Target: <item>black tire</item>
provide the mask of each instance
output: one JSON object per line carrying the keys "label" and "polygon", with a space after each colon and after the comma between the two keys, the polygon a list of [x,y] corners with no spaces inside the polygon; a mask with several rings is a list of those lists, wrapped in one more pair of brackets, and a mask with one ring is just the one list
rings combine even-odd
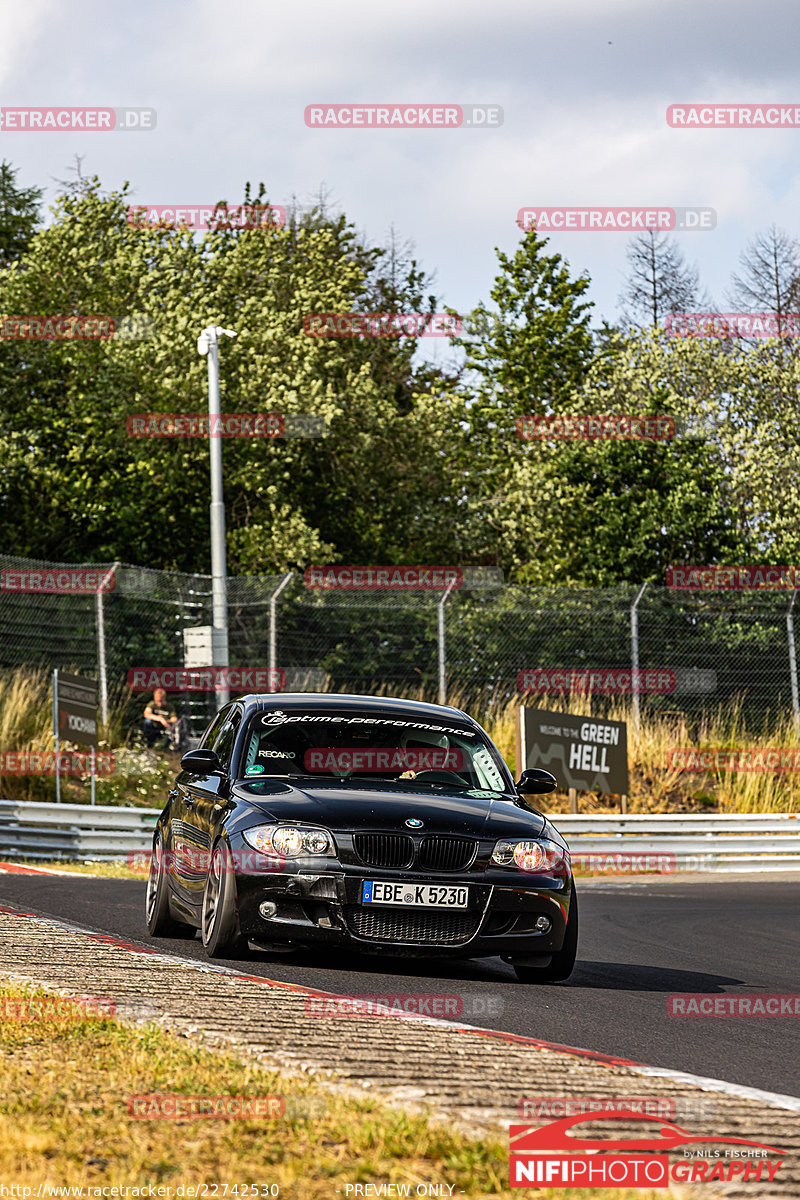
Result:
{"label": "black tire", "polygon": [[536,967],[514,964],[514,970],[518,981],[524,984],[558,982],[563,981],[571,975],[576,961],[578,937],[578,910],[577,895],[573,883],[573,888],[562,949],[554,953],[549,964],[545,967]]}
{"label": "black tire", "polygon": [[226,842],[219,842],[212,849],[202,904],[202,921],[201,930],[204,949],[209,958],[234,958],[239,956],[245,947],[239,928],[237,896],[233,860],[230,849]]}
{"label": "black tire", "polygon": [[175,920],[171,915],[169,905],[169,887],[165,863],[165,858],[162,833],[158,830],[154,837],[146,893],[146,922],[148,931],[151,937],[179,937],[194,936],[195,930],[189,925]]}

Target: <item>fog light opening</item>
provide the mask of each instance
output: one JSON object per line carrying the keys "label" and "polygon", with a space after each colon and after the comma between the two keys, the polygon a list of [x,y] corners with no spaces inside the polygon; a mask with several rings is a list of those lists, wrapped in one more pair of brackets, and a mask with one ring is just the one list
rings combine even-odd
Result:
{"label": "fog light opening", "polygon": [[264,901],[259,906],[259,912],[265,919],[269,919],[275,916],[277,912],[277,904],[272,901]]}
{"label": "fog light opening", "polygon": [[552,926],[552,923],[549,917],[542,915],[537,918],[534,927],[537,932],[541,933],[545,933],[549,932]]}

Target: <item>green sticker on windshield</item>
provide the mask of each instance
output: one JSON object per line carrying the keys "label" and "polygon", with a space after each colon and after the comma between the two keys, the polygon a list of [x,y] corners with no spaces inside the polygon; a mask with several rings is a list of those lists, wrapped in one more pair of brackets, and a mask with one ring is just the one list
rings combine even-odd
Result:
{"label": "green sticker on windshield", "polygon": [[246,768],[246,775],[253,775],[260,774],[264,772],[264,767],[260,765],[254,765]]}

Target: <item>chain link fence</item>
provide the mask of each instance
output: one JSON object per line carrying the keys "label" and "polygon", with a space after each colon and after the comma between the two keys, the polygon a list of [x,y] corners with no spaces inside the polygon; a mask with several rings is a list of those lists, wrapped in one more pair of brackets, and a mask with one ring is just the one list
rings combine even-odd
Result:
{"label": "chain link fence", "polygon": [[[229,657],[232,669],[280,668],[282,690],[405,693],[466,703],[491,695],[500,700],[522,699],[547,707],[548,697],[583,688],[595,694],[597,712],[633,690],[631,667],[639,667],[639,692],[631,701],[642,709],[691,714],[739,698],[746,719],[760,722],[794,713],[800,734],[791,592],[677,592],[658,587],[546,588],[507,586],[464,573],[464,585],[449,592],[310,590],[300,574],[231,577],[228,581]],[[148,692],[130,692],[131,671],[144,668],[184,668],[184,630],[212,624],[211,576],[184,574],[118,564],[66,564],[0,556],[0,670],[18,667],[60,668],[96,677],[129,732],[137,728]],[[167,690],[196,735],[214,712],[219,698],[214,692]],[[83,567],[95,578],[112,572],[113,589],[90,592],[41,590],[41,584],[80,580]],[[36,590],[19,590],[20,575],[30,584],[35,572]]]}

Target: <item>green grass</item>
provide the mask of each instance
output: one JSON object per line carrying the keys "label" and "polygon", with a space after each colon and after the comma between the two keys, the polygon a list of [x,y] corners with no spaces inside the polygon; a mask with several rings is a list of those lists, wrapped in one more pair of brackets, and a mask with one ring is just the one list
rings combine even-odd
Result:
{"label": "green grass", "polygon": [[[13,862],[23,866],[49,869],[77,874],[107,878],[120,878],[144,880],[147,876],[147,868],[141,865],[138,869],[130,867],[126,860],[118,861],[99,861],[45,860],[22,860],[14,859],[13,855],[5,856],[0,855],[0,861]],[[144,859],[139,855],[136,862],[144,863]]]}
{"label": "green grass", "polygon": [[[507,1200],[521,1193],[508,1187],[508,1148],[506,1140],[471,1140],[439,1121],[387,1107],[372,1099],[359,1100],[321,1090],[310,1079],[286,1078],[226,1055],[209,1052],[153,1027],[126,1026],[111,1018],[10,1020],[4,1002],[47,997],[43,991],[0,985],[0,1092],[0,1182],[34,1187],[44,1183],[81,1187],[112,1185],[167,1185],[175,1196],[179,1185],[263,1183],[279,1185],[281,1196],[305,1200],[330,1200],[345,1183],[411,1183],[452,1184],[454,1196]],[[293,1116],[231,1120],[202,1118],[140,1119],[129,1115],[129,1097],[149,1093],[202,1097],[234,1096],[285,1097]],[[591,1200],[596,1191],[525,1189],[531,1200]],[[657,1192],[603,1190],[604,1200],[656,1200]]]}

